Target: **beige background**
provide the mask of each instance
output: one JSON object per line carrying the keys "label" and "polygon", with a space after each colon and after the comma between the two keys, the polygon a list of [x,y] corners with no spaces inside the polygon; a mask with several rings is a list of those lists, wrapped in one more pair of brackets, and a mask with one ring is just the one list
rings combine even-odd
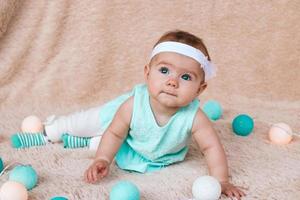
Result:
{"label": "beige background", "polygon": [[[223,119],[215,123],[228,153],[234,182],[244,186],[250,186],[248,199],[297,199],[300,195],[300,172],[299,141],[295,141],[287,147],[279,147],[262,142],[265,137],[270,123],[283,122],[287,123],[296,131],[300,132],[300,22],[300,0],[294,0],[251,0],[240,1],[236,0],[224,1],[217,0],[207,1],[186,0],[178,1],[137,1],[55,0],[51,1],[41,0],[0,0],[0,133],[3,138],[0,150],[1,157],[9,163],[16,160],[30,163],[42,172],[42,181],[39,187],[30,193],[32,199],[47,199],[57,191],[66,194],[72,199],[86,199],[107,198],[109,187],[114,181],[108,179],[106,184],[100,183],[103,191],[100,195],[94,187],[79,182],[78,178],[89,162],[88,153],[83,150],[63,150],[60,145],[20,151],[12,150],[8,142],[8,136],[19,129],[21,120],[27,115],[36,114],[43,119],[50,114],[66,114],[73,111],[99,105],[127,90],[137,83],[143,82],[143,68],[147,61],[153,45],[164,32],[175,29],[182,29],[195,34],[204,39],[214,63],[219,67],[218,76],[209,82],[209,86],[200,99],[216,99],[223,105],[224,111]],[[196,155],[191,154],[189,162],[176,166],[147,178],[148,182],[133,175],[126,175],[115,167],[112,177],[130,177],[143,187],[143,199],[183,199],[191,196],[190,187],[195,176],[205,174],[205,167],[200,168],[193,160]],[[232,118],[238,113],[248,113],[256,120],[255,131],[248,139],[234,137],[231,133],[230,126]],[[55,176],[62,175],[54,171],[47,171],[41,159],[46,155],[51,166],[65,170],[73,167],[67,157],[79,159],[81,165],[74,177],[61,180],[58,185],[66,185],[70,190],[64,190],[55,183]],[[166,184],[155,192],[149,189],[158,182]],[[259,178],[273,176],[272,181],[263,181]],[[180,184],[174,173],[183,175]],[[257,160],[248,167],[248,160]],[[62,161],[66,166],[56,159],[68,159]],[[195,173],[189,174],[186,169]]]}

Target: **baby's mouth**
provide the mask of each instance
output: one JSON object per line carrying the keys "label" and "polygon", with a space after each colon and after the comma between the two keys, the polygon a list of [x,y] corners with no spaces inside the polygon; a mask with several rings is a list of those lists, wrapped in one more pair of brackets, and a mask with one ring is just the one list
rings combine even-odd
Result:
{"label": "baby's mouth", "polygon": [[163,93],[171,96],[177,97],[177,95],[173,93],[165,91],[161,92]]}

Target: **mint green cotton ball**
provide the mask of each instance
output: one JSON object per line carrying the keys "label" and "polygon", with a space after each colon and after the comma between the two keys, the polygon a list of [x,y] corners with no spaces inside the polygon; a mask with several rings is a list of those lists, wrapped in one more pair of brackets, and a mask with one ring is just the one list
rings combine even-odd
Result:
{"label": "mint green cotton ball", "polygon": [[59,196],[55,197],[52,197],[51,200],[69,200],[67,198]]}
{"label": "mint green cotton ball", "polygon": [[139,190],[136,185],[128,181],[121,181],[114,185],[110,193],[109,198],[111,200],[140,200],[140,194]]}
{"label": "mint green cotton ball", "polygon": [[32,188],[36,186],[38,180],[38,176],[36,172],[32,167],[31,165],[17,165],[9,174],[9,180],[18,182],[24,185],[27,189],[27,190],[31,190]]}
{"label": "mint green cotton ball", "polygon": [[206,114],[208,118],[215,121],[216,120],[220,119],[223,113],[222,107],[221,107],[220,103],[214,100],[210,100],[206,102],[205,102],[202,109],[205,114]]}
{"label": "mint green cotton ball", "polygon": [[2,158],[0,158],[0,174],[2,172],[4,168],[4,164],[3,163]]}
{"label": "mint green cotton ball", "polygon": [[245,114],[241,114],[243,115],[237,115],[239,116],[235,117],[232,123],[232,128],[235,134],[239,135],[240,136],[247,136],[252,132],[254,127],[254,123],[253,119],[249,116]]}

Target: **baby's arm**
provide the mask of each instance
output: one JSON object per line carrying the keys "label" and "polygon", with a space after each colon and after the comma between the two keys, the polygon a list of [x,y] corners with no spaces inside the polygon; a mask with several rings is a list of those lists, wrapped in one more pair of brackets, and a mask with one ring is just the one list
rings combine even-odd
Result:
{"label": "baby's arm", "polygon": [[98,147],[94,161],[90,166],[85,173],[85,180],[88,182],[95,182],[99,179],[107,175],[109,166],[118,150],[126,137],[128,133],[133,107],[133,97],[131,97],[122,104],[116,113],[110,125],[106,130],[103,135],[100,143]]}
{"label": "baby's arm", "polygon": [[246,194],[242,191],[236,187],[229,183],[229,178],[227,161],[225,153],[222,145],[215,131],[214,130],[210,121],[203,112],[199,109],[197,113],[194,121],[192,130],[192,134],[198,145],[200,149],[203,153],[207,162],[208,168],[210,175],[218,179],[221,184],[222,188],[222,193],[223,193],[230,197],[235,197],[239,199]]}

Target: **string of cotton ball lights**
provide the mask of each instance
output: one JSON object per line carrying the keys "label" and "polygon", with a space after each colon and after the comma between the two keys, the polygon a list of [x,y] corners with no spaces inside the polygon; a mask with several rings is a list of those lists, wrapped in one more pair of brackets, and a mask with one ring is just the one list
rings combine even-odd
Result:
{"label": "string of cotton ball lights", "polygon": [[[30,190],[36,186],[38,179],[37,173],[30,165],[26,165],[16,162],[9,164],[4,169],[2,160],[0,157],[0,177],[7,171],[14,166],[14,169],[10,172],[8,181],[4,183],[0,189],[0,200],[10,200],[14,199],[21,200],[28,200],[28,195],[27,191]],[[214,177],[208,176],[202,176],[195,180],[192,187],[193,200],[219,199],[221,192],[221,185]],[[300,133],[293,132],[289,125],[285,123],[277,123],[273,124],[268,124],[271,126],[268,133],[268,138],[272,143],[281,145],[290,143],[294,137],[300,137]],[[139,200],[141,195],[137,186],[128,181],[121,181],[114,185],[109,194],[110,200]],[[234,118],[231,124],[234,133],[239,136],[248,136],[254,130],[254,121],[252,117],[246,114],[240,114]],[[35,116],[28,116],[22,121],[21,129],[23,133],[29,132],[30,133],[42,133],[44,128],[40,119]],[[216,101],[208,101],[203,106],[203,111],[209,119],[215,121],[220,119],[223,114],[223,110],[221,104]],[[59,196],[51,198],[51,200],[68,200],[64,197]]]}

